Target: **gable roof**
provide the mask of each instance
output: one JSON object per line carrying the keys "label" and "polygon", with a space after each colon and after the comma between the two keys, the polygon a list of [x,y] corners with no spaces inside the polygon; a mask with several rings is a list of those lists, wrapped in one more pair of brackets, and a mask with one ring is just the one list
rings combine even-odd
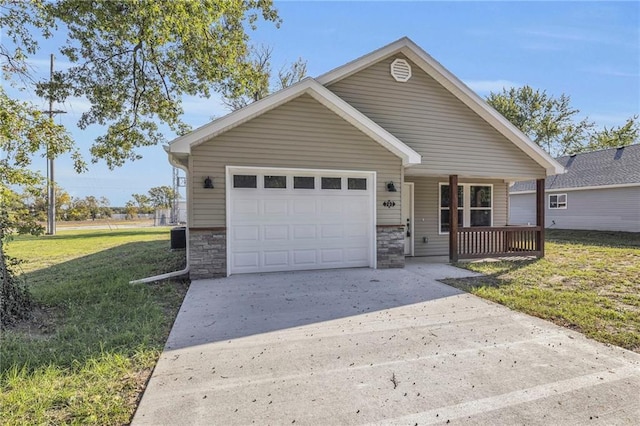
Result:
{"label": "gable roof", "polygon": [[178,156],[191,153],[191,148],[232,129],[302,95],[307,94],[348,122],[401,159],[405,166],[421,163],[421,156],[401,141],[322,85],[312,78],[307,78],[299,82],[203,126],[174,140],[167,148],[168,153]]}
{"label": "gable roof", "polygon": [[562,166],[538,146],[456,77],[406,36],[392,43],[324,74],[316,79],[321,85],[328,86],[393,55],[400,53],[404,55],[431,77],[439,83],[515,145],[545,169],[548,176],[565,172]]}
{"label": "gable roof", "polygon": [[[626,147],[614,148],[560,157],[556,160],[566,168],[567,173],[546,178],[546,190],[554,190],[601,187],[630,186],[640,186],[640,145],[631,145]],[[523,192],[531,192],[535,190],[535,181],[526,181],[524,182],[516,182],[510,189],[510,193]]]}

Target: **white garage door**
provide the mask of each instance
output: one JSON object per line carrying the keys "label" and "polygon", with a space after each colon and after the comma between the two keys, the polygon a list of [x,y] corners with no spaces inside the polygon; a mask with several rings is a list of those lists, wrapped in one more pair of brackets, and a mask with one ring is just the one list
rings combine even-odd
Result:
{"label": "white garage door", "polygon": [[229,274],[240,273],[374,266],[373,232],[375,173],[365,172],[237,168],[228,167],[227,172],[228,190],[227,194],[228,252]]}

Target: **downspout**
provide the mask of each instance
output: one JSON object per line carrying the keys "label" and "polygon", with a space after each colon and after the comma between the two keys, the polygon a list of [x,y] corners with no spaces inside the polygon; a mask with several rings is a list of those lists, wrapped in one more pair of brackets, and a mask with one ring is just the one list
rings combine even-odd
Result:
{"label": "downspout", "polygon": [[[129,284],[138,284],[154,282],[177,277],[180,277],[188,274],[190,270],[189,253],[189,226],[188,228],[189,219],[187,215],[187,225],[185,230],[186,254],[186,264],[185,268],[181,270],[135,280],[129,282]],[[188,168],[175,159],[171,153],[168,146],[163,146],[168,155],[169,161],[172,165],[185,171],[188,177]],[[188,198],[188,185],[187,187],[187,200]],[[187,186],[188,184],[188,178],[187,180]]]}
{"label": "downspout", "polygon": [[167,273],[150,277],[140,279],[131,281],[130,280],[129,284],[138,284],[154,282],[177,277],[183,276],[188,274],[190,269],[189,254],[189,241],[188,226],[185,230],[186,244],[186,267],[181,270]]}

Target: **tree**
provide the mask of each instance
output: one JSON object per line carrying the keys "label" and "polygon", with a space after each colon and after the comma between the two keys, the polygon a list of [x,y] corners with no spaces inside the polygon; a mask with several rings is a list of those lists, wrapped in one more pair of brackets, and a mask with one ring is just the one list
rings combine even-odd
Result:
{"label": "tree", "polygon": [[[29,209],[36,220],[40,222],[45,222],[47,219],[48,206],[47,201],[47,188],[43,186],[27,187],[21,195],[22,201]],[[58,221],[66,219],[66,211],[70,206],[71,200],[71,196],[59,186],[55,186],[56,207],[56,220]]]}
{"label": "tree", "polygon": [[[91,148],[92,161],[104,160],[110,168],[122,165],[125,161],[139,158],[135,148],[158,144],[165,140],[158,127],[158,122],[166,123],[172,131],[182,135],[189,128],[181,119],[181,98],[185,95],[210,97],[212,91],[233,80],[241,86],[251,85],[254,78],[253,67],[246,57],[248,36],[245,29],[255,29],[258,18],[279,24],[280,20],[270,0],[245,0],[231,1],[209,0],[190,1],[184,0],[95,1],[77,0],[58,0],[46,5],[46,12],[66,29],[69,41],[60,50],[74,66],[67,70],[56,73],[57,99],[62,100],[69,96],[85,97],[91,104],[90,110],[83,114],[78,124],[82,130],[93,124],[108,126],[106,133],[98,137]],[[46,93],[46,85],[40,85],[40,93]]]}
{"label": "tree", "polygon": [[609,129],[605,127],[601,131],[595,132],[590,136],[588,144],[582,147],[582,149],[576,152],[585,152],[603,149],[627,146],[640,143],[640,123],[638,123],[638,115],[628,118],[624,125],[616,126]]}
{"label": "tree", "polygon": [[153,208],[151,205],[151,200],[148,195],[142,194],[132,194],[133,202],[130,202],[137,207],[136,213],[153,213]]}
{"label": "tree", "polygon": [[252,76],[248,83],[242,84],[243,80],[236,78],[223,85],[221,92],[223,96],[222,101],[230,110],[236,110],[244,107],[267,96],[271,92],[285,88],[301,80],[306,77],[307,67],[307,63],[300,58],[289,66],[285,65],[280,68],[274,87],[270,89],[270,81],[273,73],[271,63],[273,48],[265,45],[257,47],[252,47],[248,52],[245,60],[248,64],[249,69]]}
{"label": "tree", "polygon": [[587,119],[578,120],[580,110],[570,107],[570,97],[564,94],[557,98],[549,95],[545,91],[535,90],[529,86],[518,88],[505,89],[500,93],[491,92],[486,101],[534,142],[554,157],[574,153],[581,149],[588,138],[594,124]]}
{"label": "tree", "polygon": [[149,198],[151,203],[154,208],[167,208],[171,209],[173,206],[174,199],[178,198],[172,187],[166,186],[161,186],[159,187],[154,187],[149,190]]}
{"label": "tree", "polygon": [[[233,1],[211,0],[140,0],[136,1],[76,0],[0,0],[0,27],[3,31],[0,52],[4,77],[10,79],[15,75],[25,86],[32,83],[26,59],[37,52],[39,35],[50,37],[54,28],[67,39],[60,51],[73,65],[68,70],[55,73],[52,83],[38,83],[36,93],[60,102],[71,96],[83,97],[91,104],[90,110],[83,114],[78,124],[83,129],[95,124],[107,127],[106,132],[95,140],[91,148],[92,161],[104,160],[110,168],[122,165],[125,161],[140,158],[135,149],[165,141],[157,123],[164,123],[179,135],[188,129],[181,119],[181,100],[184,95],[209,97],[212,92],[237,77],[248,84],[252,80],[251,67],[246,61],[248,29],[255,29],[259,18],[279,25],[280,20],[271,0],[241,0]],[[1,266],[3,285],[13,281],[5,262],[3,240],[14,230],[26,230],[14,215],[7,213],[16,194],[14,187],[36,185],[43,177],[28,171],[32,157],[43,150],[51,159],[71,151],[78,172],[86,167],[67,132],[31,105],[10,98],[0,86],[0,177],[0,210],[3,214],[0,232]]]}

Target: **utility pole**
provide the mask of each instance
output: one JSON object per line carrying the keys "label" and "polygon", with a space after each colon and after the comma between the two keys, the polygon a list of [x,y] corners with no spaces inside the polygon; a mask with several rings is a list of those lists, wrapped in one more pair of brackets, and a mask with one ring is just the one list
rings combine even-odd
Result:
{"label": "utility pole", "polygon": [[[54,158],[49,149],[51,141],[47,145],[47,187],[48,191],[47,202],[48,206],[47,219],[47,235],[56,235],[56,222],[55,224],[56,212],[55,185],[54,162]],[[54,55],[50,54],[50,75],[49,98],[49,107],[47,112],[51,121],[53,121],[54,114],[63,113],[66,111],[57,110],[53,110],[53,79]]]}

